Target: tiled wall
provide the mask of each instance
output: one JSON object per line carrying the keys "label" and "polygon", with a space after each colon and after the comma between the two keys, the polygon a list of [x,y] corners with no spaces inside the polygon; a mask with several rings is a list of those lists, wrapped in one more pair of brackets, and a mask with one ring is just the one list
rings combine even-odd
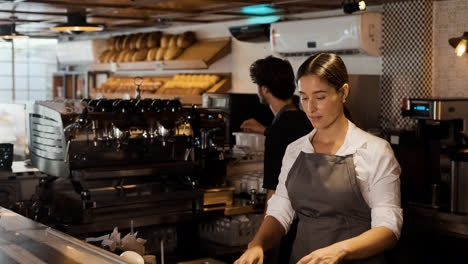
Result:
{"label": "tiled wall", "polygon": [[431,71],[432,47],[432,1],[428,0],[418,0],[414,1],[394,2],[383,5],[382,59],[381,96],[381,111],[380,126],[384,129],[398,129],[409,128],[415,123],[411,120],[401,116],[401,105],[403,97],[429,97],[431,94],[432,69]]}
{"label": "tiled wall", "polygon": [[432,94],[435,97],[468,97],[468,53],[461,57],[457,57],[453,48],[448,44],[448,39],[454,37],[460,37],[466,31],[468,31],[468,18],[467,14],[468,8],[468,0],[452,0],[450,1],[438,1],[433,3],[433,51],[432,68],[433,76],[432,83],[433,87]]}

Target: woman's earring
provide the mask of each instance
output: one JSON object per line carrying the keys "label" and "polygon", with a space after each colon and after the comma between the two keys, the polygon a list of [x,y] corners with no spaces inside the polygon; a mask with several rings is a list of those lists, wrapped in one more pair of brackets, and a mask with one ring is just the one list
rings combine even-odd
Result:
{"label": "woman's earring", "polygon": [[344,104],[346,102],[346,98],[344,98],[343,101]]}

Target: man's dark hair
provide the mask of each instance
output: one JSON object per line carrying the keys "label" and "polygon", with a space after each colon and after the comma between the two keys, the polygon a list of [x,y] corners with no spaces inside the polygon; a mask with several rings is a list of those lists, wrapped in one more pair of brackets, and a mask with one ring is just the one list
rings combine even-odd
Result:
{"label": "man's dark hair", "polygon": [[275,97],[283,100],[291,98],[293,96],[295,89],[295,80],[293,68],[289,62],[285,60],[271,56],[255,61],[250,67],[250,77],[254,83],[260,86],[265,86]]}

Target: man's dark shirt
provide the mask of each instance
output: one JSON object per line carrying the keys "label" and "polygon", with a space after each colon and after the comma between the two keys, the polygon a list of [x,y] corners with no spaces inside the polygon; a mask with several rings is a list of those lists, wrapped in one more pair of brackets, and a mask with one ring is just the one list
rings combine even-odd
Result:
{"label": "man's dark shirt", "polygon": [[312,131],[313,128],[309,120],[304,112],[290,105],[288,105],[281,109],[275,117],[271,125],[266,129],[265,134],[264,172],[263,188],[271,190],[275,190],[278,183],[278,179],[281,169],[283,157],[287,147],[290,143]]}
{"label": "man's dark shirt", "polygon": [[[271,190],[276,190],[281,169],[284,154],[288,145],[297,139],[311,132],[313,128],[309,120],[304,112],[291,105],[288,105],[282,108],[275,117],[271,125],[266,129],[265,134],[264,173],[264,179],[263,188]],[[289,232],[282,238],[280,245],[266,252],[264,264],[278,264],[289,263],[290,254],[292,250],[293,243],[296,235],[297,225],[297,219],[291,224]]]}

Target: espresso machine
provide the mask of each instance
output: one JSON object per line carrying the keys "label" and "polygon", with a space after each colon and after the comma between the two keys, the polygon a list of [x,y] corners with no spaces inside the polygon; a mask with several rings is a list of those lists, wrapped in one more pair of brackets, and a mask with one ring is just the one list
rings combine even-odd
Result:
{"label": "espresso machine", "polygon": [[[412,151],[411,155],[400,159],[404,173],[410,174],[402,182],[402,193],[405,188],[404,186],[405,181],[410,183],[410,189],[406,190],[410,201],[455,213],[468,214],[468,172],[468,99],[424,99],[410,98],[403,101],[402,115],[417,120],[417,128],[411,138],[402,144],[409,146]],[[402,156],[405,154],[401,151],[396,154]]]}
{"label": "espresso machine", "polygon": [[81,101],[37,101],[29,118],[30,136],[30,154],[33,165],[46,174],[37,187],[36,198],[29,211],[32,218],[72,234],[100,232],[118,226],[122,228],[129,227],[130,219],[138,226],[144,226],[171,223],[190,219],[203,210],[203,185],[223,181],[226,173],[225,163],[223,154],[226,150],[225,125],[226,118],[221,112],[193,107],[183,107],[179,100],[145,99],[115,100],[104,99],[98,100],[85,99]]}

